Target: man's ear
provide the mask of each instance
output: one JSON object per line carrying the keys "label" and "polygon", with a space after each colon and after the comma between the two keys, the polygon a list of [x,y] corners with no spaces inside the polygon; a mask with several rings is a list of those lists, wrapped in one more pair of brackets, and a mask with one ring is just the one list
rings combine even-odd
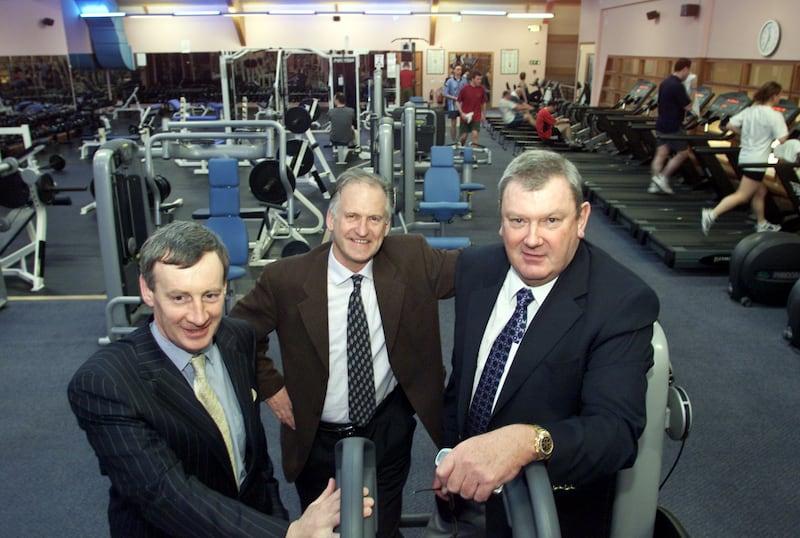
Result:
{"label": "man's ear", "polygon": [[591,205],[587,202],[583,202],[581,205],[578,217],[578,237],[583,239],[585,235],[586,226],[587,226],[591,210]]}
{"label": "man's ear", "polygon": [[153,296],[153,291],[149,287],[143,277],[140,274],[139,281],[140,293],[144,303],[148,306],[152,308],[154,303]]}
{"label": "man's ear", "polygon": [[330,210],[329,209],[326,213],[326,226],[328,230],[332,232],[334,227],[334,218]]}

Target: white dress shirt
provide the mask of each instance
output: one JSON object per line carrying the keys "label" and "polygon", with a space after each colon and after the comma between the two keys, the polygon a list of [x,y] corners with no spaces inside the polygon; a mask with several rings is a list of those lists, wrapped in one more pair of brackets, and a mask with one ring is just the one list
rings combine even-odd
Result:
{"label": "white dress shirt", "polygon": [[[508,271],[502,286],[499,292],[485,329],[480,345],[472,391],[473,397],[477,388],[485,365],[494,342],[512,315],[517,305],[516,293],[525,286],[533,292],[534,300],[528,305],[526,331],[538,311],[539,307],[544,301],[556,282],[557,278],[543,285],[534,287],[527,286],[512,267]],[[494,398],[493,409],[497,402],[500,393],[519,347],[519,343],[512,343],[507,361]]]}
{"label": "white dress shirt", "polygon": [[[352,272],[336,260],[331,249],[328,259],[327,284],[328,302],[329,350],[329,375],[321,421],[343,424],[352,422],[349,416],[347,355],[347,313],[349,298],[353,289]],[[369,328],[377,406],[391,393],[397,384],[390,365],[373,276],[373,263],[371,259],[358,274],[362,275],[361,294]]]}

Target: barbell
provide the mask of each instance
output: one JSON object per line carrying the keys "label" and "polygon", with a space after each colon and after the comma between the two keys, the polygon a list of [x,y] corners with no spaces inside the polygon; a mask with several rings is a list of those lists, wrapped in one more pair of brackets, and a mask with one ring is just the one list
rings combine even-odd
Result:
{"label": "barbell", "polygon": [[[280,169],[277,159],[268,159],[258,162],[252,169],[249,178],[250,189],[256,199],[269,205],[279,206],[286,202],[287,195],[280,177]],[[310,144],[306,140],[294,139],[287,141],[285,163],[287,177],[293,191],[296,186],[296,179],[309,173],[314,165],[314,155]]]}

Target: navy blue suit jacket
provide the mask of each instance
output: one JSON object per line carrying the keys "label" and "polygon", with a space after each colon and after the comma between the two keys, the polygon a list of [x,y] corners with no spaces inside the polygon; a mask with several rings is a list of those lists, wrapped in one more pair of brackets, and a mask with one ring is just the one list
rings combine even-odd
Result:
{"label": "navy blue suit jacket", "polygon": [[[555,285],[532,321],[519,347],[489,423],[489,430],[516,423],[538,424],[550,431],[556,448],[547,466],[551,482],[560,489],[595,491],[598,486],[612,496],[615,472],[634,463],[638,439],[646,423],[646,374],[652,364],[652,325],[657,319],[659,304],[656,294],[640,279],[601,250],[581,240],[573,261],[560,275]],[[466,249],[459,258],[456,273],[455,329],[452,373],[445,393],[444,446],[455,446],[463,437],[481,339],[489,317],[510,265],[502,245]],[[561,519],[586,517],[580,502],[573,507],[578,512],[571,515],[557,492],[556,500]],[[489,529],[488,536],[502,536],[504,531]],[[492,523],[491,502],[487,508],[487,519]]]}
{"label": "navy blue suit jacket", "polygon": [[101,472],[111,480],[109,512],[111,536],[243,536],[284,537],[287,527],[286,512],[280,501],[259,412],[260,400],[256,397],[255,340],[252,326],[242,321],[223,318],[215,339],[229,373],[241,409],[246,431],[245,463],[247,474],[238,491],[223,439],[213,420],[196,398],[190,385],[157,344],[147,326],[95,353],[75,374],[69,385],[68,394],[72,408],[99,460]]}

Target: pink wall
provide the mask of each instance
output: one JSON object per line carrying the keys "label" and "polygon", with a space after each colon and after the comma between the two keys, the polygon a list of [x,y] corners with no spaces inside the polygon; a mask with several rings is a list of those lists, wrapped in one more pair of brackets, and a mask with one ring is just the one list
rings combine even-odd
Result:
{"label": "pink wall", "polygon": [[[67,50],[65,30],[60,0],[13,0],[3,4],[4,13],[0,18],[0,55],[7,56],[34,55],[64,55]],[[54,26],[44,26],[39,22],[44,18],[50,18],[54,20]]]}
{"label": "pink wall", "polygon": [[[797,9],[797,0],[687,0],[582,0],[590,9],[583,9],[582,14],[580,42],[597,42],[597,58],[594,75],[595,81],[602,80],[607,57],[613,55],[737,59],[749,60],[761,59],[756,46],[757,36],[763,22],[768,19],[775,19],[781,22],[783,31],[780,46],[771,59],[780,60],[800,61],[800,33],[796,32],[790,22]],[[680,6],[684,3],[700,3],[700,17],[680,17]],[[646,13],[653,10],[660,12],[659,20],[647,20]],[[599,92],[595,92],[593,102],[599,98]]]}
{"label": "pink wall", "polygon": [[[499,71],[501,49],[518,49],[520,70],[533,71],[530,61],[538,60],[537,72],[545,71],[547,31],[563,34],[579,32],[579,43],[596,43],[595,81],[601,80],[607,55],[625,55],[757,59],[756,38],[762,22],[773,17],[783,24],[781,44],[773,59],[800,61],[800,33],[790,26],[790,18],[797,10],[798,0],[609,0],[583,0],[580,11],[570,6],[553,5],[558,17],[537,33],[527,32],[527,26],[531,21],[489,17],[462,17],[460,23],[449,16],[440,16],[437,23],[435,48],[464,51],[493,51],[495,70],[490,76],[495,89],[516,80],[516,75],[501,75]],[[247,45],[251,47],[299,47],[326,50],[347,46],[357,50],[390,50],[400,48],[394,39],[402,37],[429,37],[430,25],[427,17],[344,17],[337,24],[324,17],[246,18]],[[6,0],[7,15],[0,18],[0,54],[8,56],[60,54],[91,51],[84,22],[74,17],[73,0]],[[187,45],[191,51],[238,50],[241,46],[232,21],[226,18],[169,18],[161,20],[128,18],[124,21],[127,37],[135,53],[180,51]],[[680,17],[680,4],[689,2],[701,4],[699,17]],[[440,75],[425,75],[424,92],[439,83]],[[652,9],[661,13],[659,21],[646,20],[646,13]],[[43,27],[39,21],[45,17],[55,19],[55,26]],[[519,10],[496,2],[497,9]],[[531,9],[544,10],[542,4],[531,4]],[[425,50],[426,44],[417,41],[417,50]]]}

